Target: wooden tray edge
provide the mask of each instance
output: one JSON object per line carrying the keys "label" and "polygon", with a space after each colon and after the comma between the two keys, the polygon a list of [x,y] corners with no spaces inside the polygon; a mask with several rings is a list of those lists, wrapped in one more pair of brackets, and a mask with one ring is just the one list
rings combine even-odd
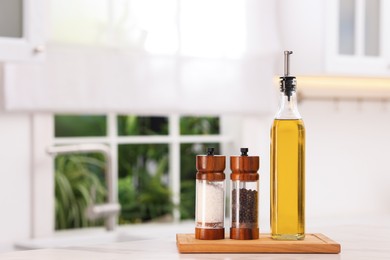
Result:
{"label": "wooden tray edge", "polygon": [[[333,240],[322,234],[318,233],[312,234],[325,243],[323,244],[311,244],[303,248],[295,246],[291,244],[286,244],[282,243],[278,245],[276,240],[274,244],[262,244],[259,249],[259,245],[246,245],[242,247],[243,251],[238,251],[231,247],[231,245],[220,243],[222,242],[216,242],[216,245],[198,244],[195,249],[193,244],[180,243],[180,237],[189,234],[176,234],[176,242],[179,253],[189,254],[193,253],[197,254],[204,253],[232,253],[241,254],[251,253],[284,254],[337,254],[341,252],[341,245]],[[222,240],[213,240],[213,242],[217,241],[224,241]]]}

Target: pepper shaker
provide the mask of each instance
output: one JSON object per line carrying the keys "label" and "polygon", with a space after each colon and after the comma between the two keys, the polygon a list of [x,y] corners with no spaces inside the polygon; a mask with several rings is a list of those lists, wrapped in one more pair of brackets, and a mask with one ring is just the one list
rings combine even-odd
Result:
{"label": "pepper shaker", "polygon": [[259,179],[259,175],[257,172],[259,168],[259,156],[248,156],[248,148],[241,148],[241,156],[230,156],[230,166],[232,171],[231,178],[231,219],[230,238],[240,240],[259,239],[258,211],[258,199]]}
{"label": "pepper shaker", "polygon": [[209,240],[224,239],[224,219],[225,197],[225,176],[224,172],[225,166],[225,156],[220,156],[214,155],[214,148],[208,148],[208,152],[207,155],[197,155],[196,160],[196,166],[197,170],[196,179],[196,220],[195,237],[196,239]]}

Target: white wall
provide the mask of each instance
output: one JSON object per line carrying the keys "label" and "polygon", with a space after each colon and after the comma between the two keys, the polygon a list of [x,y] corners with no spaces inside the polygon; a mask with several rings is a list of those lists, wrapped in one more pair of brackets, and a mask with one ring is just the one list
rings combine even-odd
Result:
{"label": "white wall", "polygon": [[31,145],[30,116],[26,114],[8,114],[0,112],[0,205],[0,248],[6,243],[10,243],[16,240],[30,237],[30,220],[31,216],[30,201],[31,151]]}
{"label": "white wall", "polygon": [[346,101],[337,103],[330,101],[304,101],[300,107],[306,123],[307,137],[307,204],[308,216],[319,217],[334,216],[378,214],[383,213],[390,213],[390,168],[389,164],[390,132],[390,103],[376,102],[368,102]]}
{"label": "white wall", "polygon": [[[294,53],[291,58],[291,73],[294,75],[317,75],[325,72],[325,57],[327,45],[326,25],[329,19],[336,19],[330,16],[327,9],[327,1],[319,0],[288,0],[290,1],[279,0],[277,3],[279,30],[282,50],[292,50]],[[283,64],[283,60],[281,55],[279,59],[278,75],[282,74]]]}

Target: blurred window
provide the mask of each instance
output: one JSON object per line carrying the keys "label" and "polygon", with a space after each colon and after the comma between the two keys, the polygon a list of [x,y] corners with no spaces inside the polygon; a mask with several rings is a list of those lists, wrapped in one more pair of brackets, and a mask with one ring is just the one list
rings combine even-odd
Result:
{"label": "blurred window", "polygon": [[95,136],[107,136],[106,120],[106,116],[102,115],[56,115],[55,118],[55,137],[72,137]]}
{"label": "blurred window", "polygon": [[[56,145],[71,143],[97,142],[110,144],[112,148],[113,158],[118,158],[118,195],[122,208],[119,220],[120,224],[143,222],[171,216],[184,219],[194,218],[195,202],[195,155],[204,154],[207,147],[214,147],[219,154],[221,137],[219,117],[205,116],[155,116],[121,115],[109,114],[111,115],[55,115],[55,141]],[[103,157],[98,154],[72,154],[74,155],[58,156],[56,160],[56,228],[61,229],[99,225],[103,225],[102,221],[87,221],[82,213],[90,200],[94,198],[100,202],[105,199],[106,195],[103,172],[104,166]],[[70,214],[65,210],[70,202],[78,214]]]}
{"label": "blurred window", "polygon": [[355,40],[356,42],[355,35],[355,0],[340,0],[340,10],[339,14],[340,18],[339,25],[339,54],[346,54],[353,55],[355,52]]}
{"label": "blurred window", "polygon": [[183,135],[209,135],[218,134],[220,133],[220,129],[219,118],[217,117],[181,117],[180,122],[180,134]]}
{"label": "blurred window", "polygon": [[368,56],[379,56],[380,54],[379,50],[380,44],[379,45],[380,39],[380,0],[366,0],[365,21],[365,47],[364,54]]}
{"label": "blurred window", "polygon": [[354,0],[339,0],[339,11],[338,36],[339,40],[338,45],[340,54],[349,55],[378,56],[380,55],[380,38],[381,0],[364,0],[360,1]]}
{"label": "blurred window", "polygon": [[159,117],[155,116],[153,117],[149,117],[130,115],[119,115],[118,118],[118,136],[125,136],[129,135],[133,136],[142,135],[168,135],[168,117]]}

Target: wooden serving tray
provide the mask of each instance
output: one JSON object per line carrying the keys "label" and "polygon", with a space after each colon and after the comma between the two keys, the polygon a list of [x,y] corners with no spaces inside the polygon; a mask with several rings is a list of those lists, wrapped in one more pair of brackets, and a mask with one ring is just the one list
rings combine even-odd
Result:
{"label": "wooden serving tray", "polygon": [[340,253],[340,244],[321,234],[306,234],[305,239],[298,241],[283,241],[273,240],[270,236],[270,234],[260,234],[260,238],[255,240],[233,240],[228,238],[221,240],[201,240],[195,239],[194,234],[177,234],[176,238],[178,250],[181,253],[318,253],[335,254]]}

